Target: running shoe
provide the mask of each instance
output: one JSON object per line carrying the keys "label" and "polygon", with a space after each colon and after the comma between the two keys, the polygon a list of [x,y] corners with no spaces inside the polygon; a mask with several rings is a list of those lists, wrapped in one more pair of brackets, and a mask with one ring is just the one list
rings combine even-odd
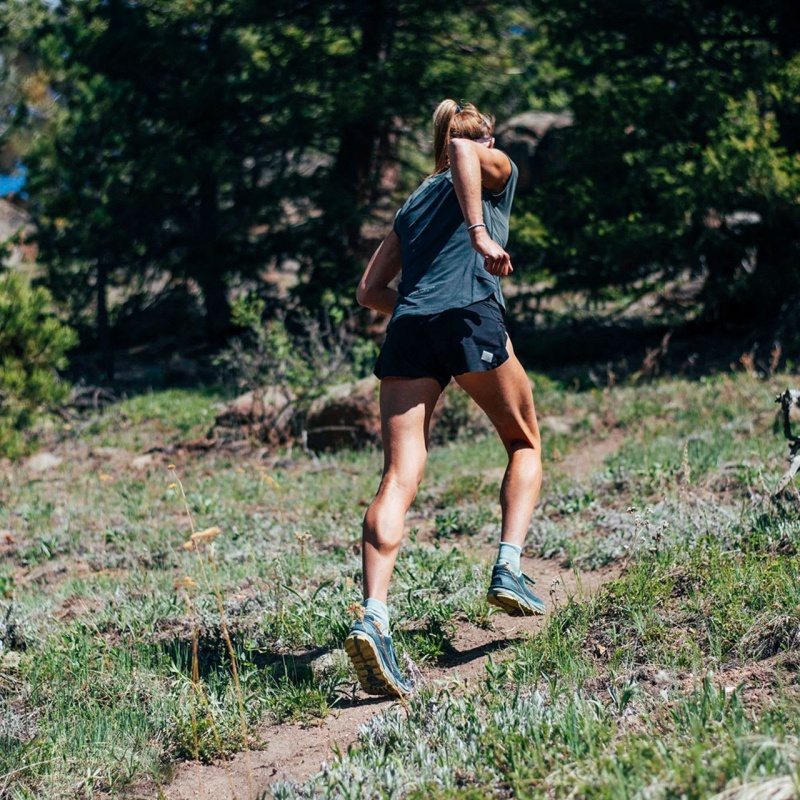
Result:
{"label": "running shoe", "polygon": [[370,694],[394,696],[402,698],[411,694],[414,688],[402,675],[395,655],[391,635],[381,633],[380,623],[367,613],[362,620],[355,621],[345,642],[345,649],[353,664],[363,689]]}
{"label": "running shoe", "polygon": [[521,616],[540,615],[545,613],[546,609],[545,603],[527,587],[535,585],[535,581],[523,573],[516,576],[506,564],[494,565],[490,586],[487,593],[487,601],[512,616]]}

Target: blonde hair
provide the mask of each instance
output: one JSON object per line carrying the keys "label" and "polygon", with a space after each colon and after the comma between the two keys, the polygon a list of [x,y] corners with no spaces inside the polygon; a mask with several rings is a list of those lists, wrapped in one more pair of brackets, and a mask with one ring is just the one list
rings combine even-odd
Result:
{"label": "blonde hair", "polygon": [[480,113],[474,105],[468,104],[461,105],[451,99],[445,99],[437,107],[433,115],[434,133],[434,143],[435,175],[449,168],[448,148],[452,138],[478,139],[491,137],[494,129],[494,117]]}

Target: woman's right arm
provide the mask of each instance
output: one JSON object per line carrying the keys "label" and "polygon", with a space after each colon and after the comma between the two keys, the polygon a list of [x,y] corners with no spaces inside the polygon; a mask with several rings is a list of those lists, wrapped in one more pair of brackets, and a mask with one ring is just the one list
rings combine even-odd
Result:
{"label": "woman's right arm", "polygon": [[370,260],[357,288],[356,295],[357,302],[361,305],[389,315],[393,313],[397,301],[398,293],[387,286],[400,271],[402,266],[402,248],[400,240],[396,233],[392,230],[377,249]]}

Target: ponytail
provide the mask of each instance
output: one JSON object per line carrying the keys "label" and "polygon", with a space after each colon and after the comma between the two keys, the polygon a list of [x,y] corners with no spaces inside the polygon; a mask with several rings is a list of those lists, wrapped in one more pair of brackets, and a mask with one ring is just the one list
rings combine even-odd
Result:
{"label": "ponytail", "polygon": [[451,99],[444,99],[437,107],[433,115],[434,133],[434,151],[435,173],[443,171],[447,168],[449,161],[447,153],[451,136],[450,131],[455,115],[462,109],[457,102]]}
{"label": "ponytail", "polygon": [[480,113],[474,105],[470,104],[459,105],[455,100],[445,99],[437,107],[433,115],[434,133],[434,146],[435,174],[445,171],[449,166],[448,148],[452,138],[465,138],[474,140],[491,136],[494,128],[494,118]]}

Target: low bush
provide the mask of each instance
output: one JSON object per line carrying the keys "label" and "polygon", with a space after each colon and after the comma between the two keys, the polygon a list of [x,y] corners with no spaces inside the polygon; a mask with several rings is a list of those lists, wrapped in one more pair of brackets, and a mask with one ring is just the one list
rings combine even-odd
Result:
{"label": "low bush", "polygon": [[68,387],[59,377],[57,371],[66,365],[66,353],[77,341],[75,333],[52,314],[50,294],[44,289],[30,286],[19,274],[9,273],[0,277],[0,455],[16,457],[26,450],[25,432],[34,422],[38,414],[54,406],[65,398]]}

